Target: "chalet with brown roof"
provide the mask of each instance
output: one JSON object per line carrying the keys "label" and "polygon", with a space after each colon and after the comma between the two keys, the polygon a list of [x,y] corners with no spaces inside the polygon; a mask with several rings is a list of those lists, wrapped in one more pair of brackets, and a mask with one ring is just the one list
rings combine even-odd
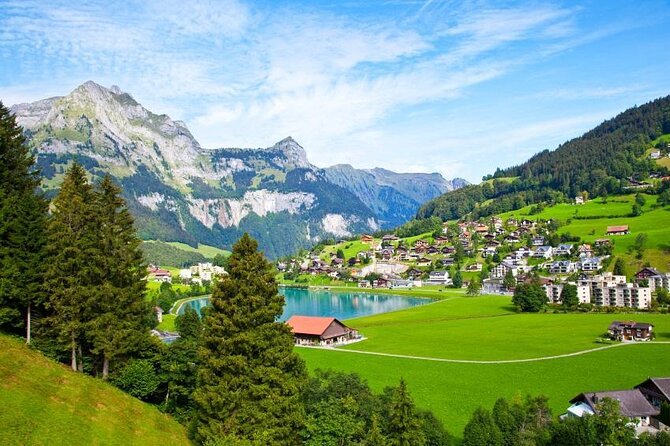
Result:
{"label": "chalet with brown roof", "polygon": [[648,280],[650,277],[659,276],[662,274],[657,270],[653,268],[649,267],[645,267],[638,271],[635,275],[635,280],[637,281]]}
{"label": "chalet with brown roof", "polygon": [[639,385],[635,386],[655,408],[660,408],[663,403],[670,404],[670,378],[649,378]]}
{"label": "chalet with brown roof", "polygon": [[360,237],[360,241],[364,243],[371,244],[374,242],[374,238],[373,236],[368,234],[365,234]]}
{"label": "chalet with brown roof", "polygon": [[616,225],[614,226],[608,226],[606,231],[606,235],[625,235],[630,233],[628,225]]}
{"label": "chalet with brown roof", "polygon": [[598,406],[605,398],[609,398],[618,401],[621,415],[630,419],[633,424],[638,427],[642,427],[649,426],[651,422],[651,417],[659,415],[660,411],[651,404],[639,389],[627,390],[582,393],[570,400],[572,406],[567,410],[566,417],[581,417],[585,415],[592,415],[598,413]]}
{"label": "chalet with brown roof", "polygon": [[608,328],[608,332],[611,338],[622,341],[647,341],[652,339],[653,335],[653,325],[648,323],[631,321],[613,321]]}
{"label": "chalet with brown roof", "polygon": [[332,317],[323,317],[301,316],[291,316],[286,323],[291,329],[294,335],[296,345],[321,346],[334,346],[340,344],[344,344],[361,338],[357,331],[348,327],[337,319]]}

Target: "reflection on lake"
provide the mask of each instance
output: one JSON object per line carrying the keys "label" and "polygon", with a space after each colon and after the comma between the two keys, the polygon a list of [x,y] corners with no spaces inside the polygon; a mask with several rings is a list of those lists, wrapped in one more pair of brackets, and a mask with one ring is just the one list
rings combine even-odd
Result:
{"label": "reflection on lake", "polygon": [[[342,319],[347,319],[392,311],[429,303],[429,299],[401,296],[397,295],[366,293],[354,291],[338,291],[285,288],[280,288],[280,293],[285,296],[286,303],[280,320],[287,320],[291,315],[326,316]],[[209,298],[202,298],[185,303],[178,312],[182,314],[186,306],[190,306],[198,311],[209,304]]]}

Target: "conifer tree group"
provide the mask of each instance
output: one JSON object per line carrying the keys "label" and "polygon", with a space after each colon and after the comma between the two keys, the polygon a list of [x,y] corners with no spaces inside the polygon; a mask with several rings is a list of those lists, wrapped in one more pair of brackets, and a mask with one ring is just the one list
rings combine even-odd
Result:
{"label": "conifer tree group", "polygon": [[139,348],[147,337],[152,322],[150,308],[144,299],[146,270],[131,216],[118,188],[108,176],[96,188],[89,182],[85,169],[75,162],[66,173],[59,193],[49,205],[39,190],[40,178],[34,167],[35,160],[13,115],[0,102],[0,327],[14,332],[25,327],[26,342],[30,343],[32,336],[32,313],[38,310],[46,337],[54,337],[56,347],[68,350],[72,369],[82,371],[84,355],[99,368],[103,377],[107,379],[111,362],[126,357]]}

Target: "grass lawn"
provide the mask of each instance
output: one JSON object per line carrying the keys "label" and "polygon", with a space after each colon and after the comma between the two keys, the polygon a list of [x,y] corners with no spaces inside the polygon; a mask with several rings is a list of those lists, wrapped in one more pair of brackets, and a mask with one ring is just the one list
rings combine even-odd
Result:
{"label": "grass lawn", "polygon": [[458,364],[366,355],[328,350],[308,349],[298,349],[299,354],[305,359],[310,369],[333,369],[357,373],[367,380],[375,391],[380,391],[387,386],[397,386],[400,378],[404,378],[418,406],[432,410],[454,437],[462,438],[462,430],[475,409],[480,405],[490,409],[497,398],[543,394],[549,396],[549,403],[555,416],[560,415],[569,405],[568,400],[582,392],[630,388],[642,382],[649,376],[670,376],[670,364],[667,360],[670,349],[670,345],[652,344],[638,344],[615,348],[574,357],[529,363],[503,364]]}
{"label": "grass lawn", "polygon": [[[297,349],[307,362],[310,369],[329,368],[360,373],[377,391],[388,385],[397,385],[400,377],[404,377],[418,405],[433,410],[454,436],[461,437],[463,428],[476,407],[482,405],[490,408],[498,396],[511,397],[517,394],[546,394],[556,416],[567,408],[569,399],[583,391],[629,388],[650,376],[670,376],[670,362],[666,361],[670,350],[669,344],[639,343],[572,357],[533,362],[498,364],[465,364],[369,355],[353,352],[311,349]],[[510,298],[500,296],[458,297],[455,290],[450,298],[432,304],[394,312],[349,320],[348,324],[360,330],[369,339],[337,350],[356,350],[451,359],[490,360],[523,359],[568,353],[605,346],[594,342],[614,319],[630,319],[655,323],[658,341],[670,341],[670,316],[658,314],[552,314],[516,314],[510,304]]]}
{"label": "grass lawn", "polygon": [[612,320],[618,317],[638,319],[655,324],[658,340],[670,340],[670,319],[667,315],[657,314],[624,315],[575,313],[567,314],[517,314],[511,305],[509,297],[490,296],[471,298],[453,298],[407,311],[382,314],[351,320],[347,322],[365,334],[368,340],[344,348],[377,352],[454,359],[496,360],[520,359],[562,354],[603,346],[595,342],[597,337],[603,334]]}
{"label": "grass lawn", "polygon": [[135,444],[164,446],[189,444],[184,427],[154,407],[144,403],[97,379],[73,372],[63,365],[56,363],[29,349],[19,340],[0,335],[0,425],[0,445],[117,445],[122,446]]}

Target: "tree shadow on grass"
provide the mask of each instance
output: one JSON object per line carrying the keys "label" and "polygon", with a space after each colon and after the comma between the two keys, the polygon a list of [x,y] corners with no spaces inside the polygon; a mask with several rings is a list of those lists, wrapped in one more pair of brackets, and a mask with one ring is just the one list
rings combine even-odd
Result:
{"label": "tree shadow on grass", "polygon": [[659,341],[666,341],[670,340],[670,332],[656,332],[655,335],[655,339]]}

